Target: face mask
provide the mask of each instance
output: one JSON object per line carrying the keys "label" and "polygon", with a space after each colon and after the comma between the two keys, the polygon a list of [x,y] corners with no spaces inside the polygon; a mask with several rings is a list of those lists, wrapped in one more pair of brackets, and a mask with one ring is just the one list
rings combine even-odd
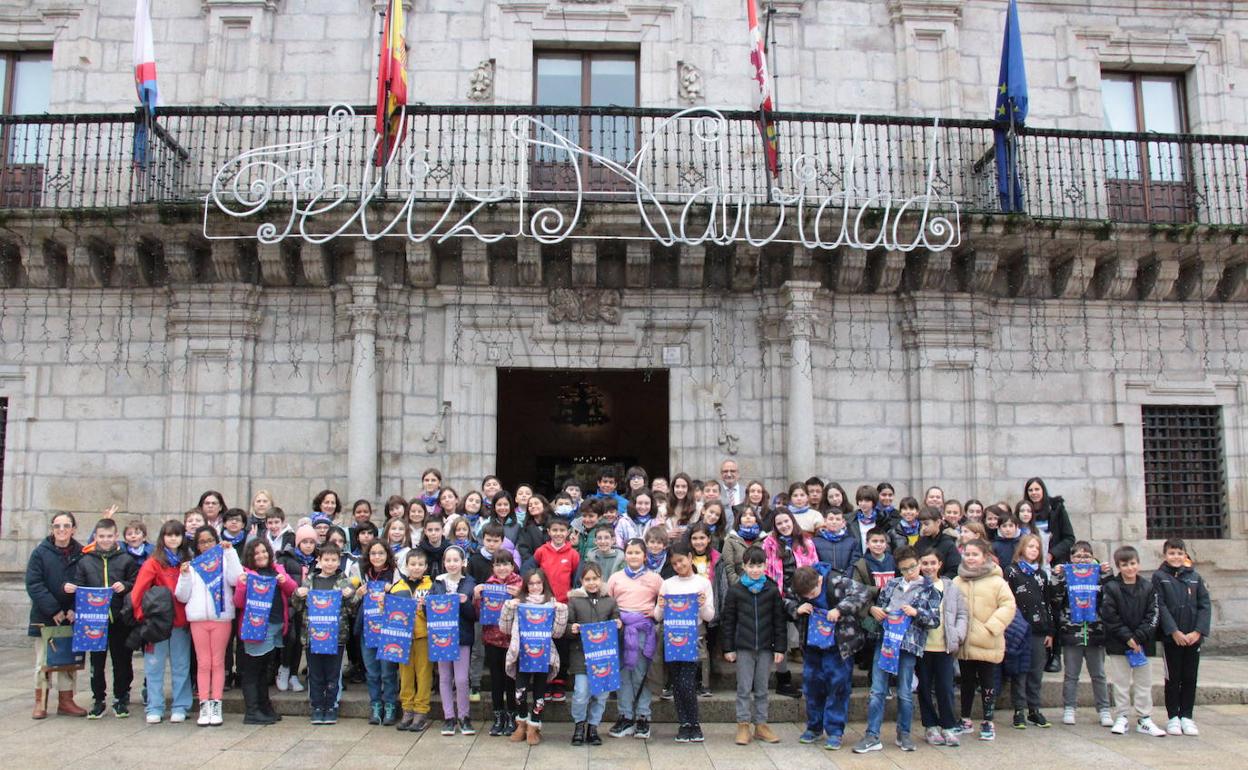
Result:
{"label": "face mask", "polygon": [[570,517],[575,509],[570,505],[560,505],[555,508],[554,511],[557,515],[564,517]]}

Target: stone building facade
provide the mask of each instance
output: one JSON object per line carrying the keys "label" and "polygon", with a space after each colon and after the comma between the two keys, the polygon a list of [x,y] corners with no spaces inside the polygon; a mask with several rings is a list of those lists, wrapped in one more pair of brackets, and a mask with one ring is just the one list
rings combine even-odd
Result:
{"label": "stone building facade", "polygon": [[[614,205],[586,201],[589,238],[548,245],[523,236],[488,245],[475,238],[263,242],[210,207],[124,200],[119,207],[61,204],[0,209],[0,396],[6,404],[0,570],[19,572],[52,511],[94,512],[114,502],[153,521],[188,508],[209,487],[240,506],[263,487],[289,512],[301,513],[317,490],[330,486],[352,500],[415,492],[423,469],[438,466],[461,492],[515,457],[500,422],[544,434],[554,430],[546,414],[505,414],[524,370],[571,372],[604,394],[612,425],[572,425],[567,453],[537,473],[591,457],[659,457],[659,472],[712,476],[725,456],[772,489],[816,474],[852,487],[887,479],[911,494],[938,483],[951,498],[1017,501],[1027,476],[1043,476],[1102,556],[1120,543],[1142,544],[1151,563],[1161,541],[1149,536],[1144,407],[1214,407],[1223,473],[1219,536],[1194,542],[1198,564],[1214,586],[1216,626],[1230,640],[1248,627],[1244,543],[1248,536],[1248,313],[1245,142],[1229,142],[1200,199],[1218,212],[1165,223],[1119,219],[1106,191],[1044,193],[1045,178],[1081,158],[1115,153],[1112,138],[1056,134],[1029,162],[1028,191],[1053,207],[1034,217],[1006,217],[963,203],[957,245],[939,249],[808,248],[797,242],[657,245]],[[601,0],[414,0],[406,5],[411,104],[512,108],[535,104],[540,57],[587,53],[633,62],[636,107],[753,107],[743,4]],[[990,117],[1006,3],[995,0],[781,0],[774,3],[772,67],[780,110],[928,119],[891,147],[904,148],[936,118],[953,122]],[[1227,0],[1162,3],[1021,0],[1032,128],[1107,130],[1107,78],[1173,77],[1185,134],[1234,136],[1248,126],[1248,11]],[[240,153],[274,139],[242,132],[248,109],[371,102],[383,3],[372,0],[171,0],[154,4],[153,21],[162,104],[226,110],[217,127]],[[132,2],[0,0],[0,45],[11,58],[50,55],[46,109],[53,113],[132,113]],[[3,606],[16,618],[25,599],[11,580]],[[868,153],[868,164],[917,163],[926,149],[909,158]],[[202,118],[188,112],[168,117],[169,132]],[[236,240],[204,238],[213,226]],[[179,135],[194,164],[198,145]],[[623,373],[645,372],[646,390]]]}

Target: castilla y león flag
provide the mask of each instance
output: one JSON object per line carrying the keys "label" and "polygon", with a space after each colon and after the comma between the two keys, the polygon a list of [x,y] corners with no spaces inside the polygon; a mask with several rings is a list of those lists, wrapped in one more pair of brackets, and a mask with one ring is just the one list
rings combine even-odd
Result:
{"label": "castilla y le\u00f3n flag", "polygon": [[377,150],[376,161],[377,166],[384,165],[394,148],[402,139],[403,110],[408,98],[406,69],[407,61],[407,49],[404,34],[405,22],[401,0],[390,0],[384,23],[378,77],[376,128],[381,137]]}

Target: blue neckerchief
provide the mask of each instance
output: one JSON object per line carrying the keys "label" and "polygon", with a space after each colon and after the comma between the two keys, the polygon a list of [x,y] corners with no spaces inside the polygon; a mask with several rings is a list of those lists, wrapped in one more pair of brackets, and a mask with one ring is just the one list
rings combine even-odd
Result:
{"label": "blue neckerchief", "polygon": [[893,506],[881,507],[877,504],[873,509],[873,512],[876,517],[890,517],[898,510]]}
{"label": "blue neckerchief", "polygon": [[133,548],[128,545],[125,546],[128,552],[133,556],[142,558],[146,558],[149,554],[148,548],[149,544],[145,542],[144,544],[137,549]]}
{"label": "blue neckerchief", "polygon": [[760,594],[766,583],[766,576],[762,575],[756,580],[751,579],[747,574],[740,577],[740,583],[746,587],[752,594]]}
{"label": "blue neckerchief", "polygon": [[635,571],[626,564],[623,570],[628,578],[635,579],[649,571],[647,565],[643,563],[643,564],[639,569]]}
{"label": "blue neckerchief", "polygon": [[485,546],[479,546],[478,553],[485,559],[492,563],[494,554],[483,547]]}
{"label": "blue neckerchief", "polygon": [[1037,568],[1036,566],[1024,561],[1017,562],[1017,567],[1025,574],[1029,576],[1035,575]]}
{"label": "blue neckerchief", "polygon": [[718,525],[716,524],[710,524],[712,525],[707,525],[707,528],[710,533],[713,534],[717,531]]}
{"label": "blue neckerchief", "polygon": [[904,519],[899,522],[900,531],[907,536],[914,536],[918,534],[920,529],[920,523],[917,518],[912,524],[908,524]]}
{"label": "blue neckerchief", "polygon": [[394,544],[390,545],[392,553],[396,554],[406,547],[404,544],[400,543],[398,544]]}
{"label": "blue neckerchief", "polygon": [[666,562],[667,556],[666,550],[655,556],[647,554],[646,559],[646,566],[651,570],[658,572],[662,569]]}
{"label": "blue neckerchief", "polygon": [[470,527],[475,529],[476,525],[479,520],[481,515],[480,513],[475,514],[465,513],[461,514],[464,518],[468,520]]}
{"label": "blue neckerchief", "polygon": [[874,525],[876,521],[876,512],[873,508],[869,516],[860,511],[857,512],[857,520],[860,525],[865,525],[869,527]]}
{"label": "blue neckerchief", "polygon": [[230,542],[233,547],[239,547],[243,545],[246,539],[247,534],[245,529],[239,532],[236,536],[231,536],[228,532],[223,530],[221,534],[221,538],[223,541]]}
{"label": "blue neckerchief", "polygon": [[438,505],[438,499],[441,492],[436,492],[431,495],[422,495],[421,499],[427,510],[430,510]]}
{"label": "blue neckerchief", "polygon": [[803,514],[809,511],[810,509],[809,505],[800,508],[790,505],[789,510],[792,514],[796,515]]}
{"label": "blue neckerchief", "polygon": [[315,551],[311,554],[304,554],[300,549],[296,548],[292,550],[295,557],[304,567],[308,567],[315,561],[316,557]]}
{"label": "blue neckerchief", "polygon": [[653,516],[648,516],[644,517],[638,516],[634,520],[637,525],[642,528],[643,532],[649,525],[653,520]]}
{"label": "blue neckerchief", "polygon": [[793,545],[793,540],[794,540],[792,536],[786,536],[782,535],[777,532],[776,535],[780,542],[788,548],[791,549]]}
{"label": "blue neckerchief", "polygon": [[183,559],[174,551],[164,546],[163,551],[169,566],[173,567],[177,567]]}
{"label": "blue neckerchief", "polygon": [[758,538],[761,533],[761,527],[756,524],[754,525],[743,525],[738,528],[738,533],[746,542],[751,542]]}
{"label": "blue neckerchief", "polygon": [[833,543],[837,543],[844,539],[848,533],[848,528],[844,528],[836,533],[824,529],[819,531],[819,535],[826,540]]}
{"label": "blue neckerchief", "polygon": [[476,544],[472,541],[468,539],[455,539],[454,545],[458,546],[467,553],[470,553],[476,549]]}

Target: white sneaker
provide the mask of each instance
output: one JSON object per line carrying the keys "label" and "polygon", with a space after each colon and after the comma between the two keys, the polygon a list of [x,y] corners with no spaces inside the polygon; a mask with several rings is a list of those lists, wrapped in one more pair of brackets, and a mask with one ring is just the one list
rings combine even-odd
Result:
{"label": "white sneaker", "polygon": [[210,719],[210,724],[213,726],[219,726],[223,724],[222,701],[220,700],[214,700],[212,703],[212,713]]}
{"label": "white sneaker", "polygon": [[1182,734],[1185,736],[1199,736],[1200,732],[1195,722],[1189,718],[1181,718],[1180,723],[1181,721]]}
{"label": "white sneaker", "polygon": [[1183,734],[1180,718],[1176,717],[1172,717],[1167,721],[1166,732],[1170,735],[1179,736]]}
{"label": "white sneaker", "polygon": [[1121,735],[1126,733],[1128,729],[1128,720],[1124,715],[1115,720],[1111,729],[1111,733]]}
{"label": "white sneaker", "polygon": [[276,679],[276,685],[279,691],[286,691],[289,689],[290,675],[290,671],[288,667],[284,666],[279,666]]}
{"label": "white sneaker", "polygon": [[209,726],[211,722],[211,718],[213,711],[213,702],[210,700],[201,701],[197,725],[202,726]]}
{"label": "white sneaker", "polygon": [[185,722],[186,716],[184,712],[176,711],[172,711],[169,722],[174,723],[180,723]]}
{"label": "white sneaker", "polygon": [[1076,725],[1076,710],[1072,707],[1066,707],[1063,711],[1062,723],[1066,725]]}
{"label": "white sneaker", "polygon": [[1110,727],[1114,725],[1114,720],[1109,710],[1107,709],[1103,709],[1099,711],[1100,725],[1103,727]]}
{"label": "white sneaker", "polygon": [[1154,723],[1151,717],[1145,717],[1138,720],[1136,729],[1138,733],[1149,735],[1153,737],[1165,737],[1167,732]]}
{"label": "white sneaker", "polygon": [[289,686],[291,691],[296,692],[301,692],[305,689],[297,676],[291,675],[289,679]]}
{"label": "white sneaker", "polygon": [[162,718],[160,714],[150,713],[146,715],[146,724],[159,724]]}

